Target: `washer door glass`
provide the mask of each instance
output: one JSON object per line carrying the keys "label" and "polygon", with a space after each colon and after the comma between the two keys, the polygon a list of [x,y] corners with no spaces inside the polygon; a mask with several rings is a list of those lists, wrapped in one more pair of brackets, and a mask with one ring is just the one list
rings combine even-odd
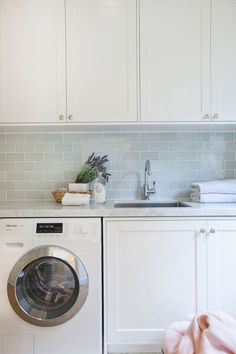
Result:
{"label": "washer door glass", "polygon": [[72,268],[62,260],[50,257],[44,257],[34,261],[27,266],[19,274],[16,283],[16,289],[15,289],[17,300],[23,310],[34,317],[45,319],[53,319],[61,316],[67,312],[75,303],[79,294],[79,284],[77,276]]}
{"label": "washer door glass", "polygon": [[15,264],[9,276],[7,288],[9,301],[12,307],[19,317],[32,324],[39,326],[55,326],[63,323],[69,320],[79,312],[83,306],[87,298],[89,290],[89,278],[85,267],[81,260],[74,254],[66,249],[58,246],[39,246],[24,254]]}

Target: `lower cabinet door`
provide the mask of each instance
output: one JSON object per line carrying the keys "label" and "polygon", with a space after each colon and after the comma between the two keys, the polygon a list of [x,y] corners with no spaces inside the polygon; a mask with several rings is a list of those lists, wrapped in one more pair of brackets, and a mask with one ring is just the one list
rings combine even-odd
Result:
{"label": "lower cabinet door", "polygon": [[204,231],[206,225],[204,221],[199,220],[193,221],[181,219],[177,221],[167,220],[139,219],[134,219],[105,221],[105,228],[106,236],[105,240],[106,264],[105,288],[106,304],[107,338],[108,342],[136,343],[147,342],[159,343],[165,330],[173,321],[186,319],[189,314],[206,309],[206,261],[205,256],[206,239]]}
{"label": "lower cabinet door", "polygon": [[222,310],[226,312],[230,315],[236,318],[236,284],[235,280],[236,268],[236,220],[226,219],[225,220],[213,221],[208,221],[207,234],[208,273],[208,308],[211,310]]}

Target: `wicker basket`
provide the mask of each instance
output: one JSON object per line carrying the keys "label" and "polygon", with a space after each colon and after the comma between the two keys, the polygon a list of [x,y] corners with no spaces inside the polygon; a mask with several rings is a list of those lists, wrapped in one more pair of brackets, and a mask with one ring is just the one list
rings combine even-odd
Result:
{"label": "wicker basket", "polygon": [[60,203],[62,202],[62,198],[65,196],[63,195],[69,191],[67,190],[56,190],[58,191],[53,191],[52,193],[56,201],[56,202]]}
{"label": "wicker basket", "polygon": [[91,196],[92,192],[93,191],[88,191],[87,193],[75,192],[69,192],[69,190],[56,190],[58,191],[53,191],[52,193],[56,201],[56,202],[61,203],[62,203],[62,200],[66,192],[67,193],[76,194],[76,193],[81,194],[90,194]]}

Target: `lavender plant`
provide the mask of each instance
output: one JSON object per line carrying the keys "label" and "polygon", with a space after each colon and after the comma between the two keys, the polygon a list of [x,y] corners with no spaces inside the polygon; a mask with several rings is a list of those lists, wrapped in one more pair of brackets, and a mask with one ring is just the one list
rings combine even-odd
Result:
{"label": "lavender plant", "polygon": [[108,157],[108,155],[100,156],[96,156],[94,152],[88,157],[88,158],[86,162],[85,162],[77,176],[76,181],[76,183],[89,183],[93,181],[98,176],[100,172],[107,182],[111,174],[107,172],[107,167],[103,165],[105,164],[109,161],[107,157]]}

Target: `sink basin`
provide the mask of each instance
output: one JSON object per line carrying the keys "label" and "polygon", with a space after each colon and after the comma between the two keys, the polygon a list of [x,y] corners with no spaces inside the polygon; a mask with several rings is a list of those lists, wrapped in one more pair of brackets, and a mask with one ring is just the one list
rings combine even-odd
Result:
{"label": "sink basin", "polygon": [[161,208],[177,207],[187,207],[189,206],[184,204],[184,203],[176,201],[165,202],[161,202],[143,201],[136,201],[134,202],[116,202],[114,205],[115,208],[144,208],[146,207],[151,208],[155,207],[156,208]]}

